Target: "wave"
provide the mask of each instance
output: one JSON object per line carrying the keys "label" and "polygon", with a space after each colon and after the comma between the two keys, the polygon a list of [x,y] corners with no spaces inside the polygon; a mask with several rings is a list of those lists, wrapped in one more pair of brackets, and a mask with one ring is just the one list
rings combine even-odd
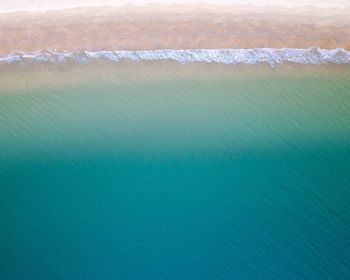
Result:
{"label": "wave", "polygon": [[139,51],[78,51],[74,52],[68,51],[60,52],[46,51],[42,51],[34,53],[26,53],[18,52],[0,56],[0,63],[20,63],[28,61],[46,62],[53,63],[63,63],[69,61],[75,61],[81,63],[85,63],[97,59],[105,59],[117,62],[124,59],[129,59],[134,61],[143,60],[174,60],[182,63],[199,62],[212,62],[228,64],[256,64],[263,63],[272,65],[287,62],[306,64],[324,64],[328,63],[343,64],[350,64],[350,52],[340,48],[332,50],[328,50],[317,48],[304,49],[286,48],[281,49],[263,48],[257,48],[255,49],[211,49],[163,50]]}

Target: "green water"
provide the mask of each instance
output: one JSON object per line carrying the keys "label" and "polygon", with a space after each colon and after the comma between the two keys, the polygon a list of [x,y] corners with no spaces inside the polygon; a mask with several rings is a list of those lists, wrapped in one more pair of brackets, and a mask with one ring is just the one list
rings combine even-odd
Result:
{"label": "green water", "polygon": [[[243,69],[239,67],[195,65],[192,76],[187,74],[188,65],[158,66],[164,76],[155,79],[140,63],[125,69],[123,79],[118,79],[120,72],[103,77],[99,71],[86,74],[86,80],[74,84],[74,76],[67,80],[64,71],[54,73],[63,83],[28,86],[5,88],[0,94],[0,279],[348,279],[350,273],[350,68],[325,67],[313,69],[297,66],[286,69],[252,66]],[[147,79],[133,78],[134,74],[141,75],[143,70]],[[220,67],[227,67],[225,76]]]}

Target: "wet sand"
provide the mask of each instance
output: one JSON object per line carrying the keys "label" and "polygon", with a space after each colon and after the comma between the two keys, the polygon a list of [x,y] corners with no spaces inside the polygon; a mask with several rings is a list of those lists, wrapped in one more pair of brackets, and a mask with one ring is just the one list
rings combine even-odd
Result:
{"label": "wet sand", "polygon": [[276,48],[301,48],[318,47],[328,49],[333,49],[338,47],[350,50],[350,9],[304,7],[291,9],[281,8],[247,6],[171,5],[148,5],[144,6],[136,6],[85,8],[43,12],[21,12],[0,14],[0,53],[5,54],[15,51],[33,52],[44,49],[60,51],[69,50],[136,50],[205,48],[261,48],[265,47]]}

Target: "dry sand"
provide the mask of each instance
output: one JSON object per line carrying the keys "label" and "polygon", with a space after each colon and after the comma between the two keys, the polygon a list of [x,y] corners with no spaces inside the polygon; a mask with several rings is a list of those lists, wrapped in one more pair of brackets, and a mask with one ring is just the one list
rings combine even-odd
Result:
{"label": "dry sand", "polygon": [[287,8],[243,6],[155,5],[137,6],[85,8],[46,12],[23,12],[0,14],[0,53],[6,54],[15,51],[22,51],[31,52],[43,49],[47,49],[60,51],[67,50],[136,50],[206,48],[259,48],[264,47],[281,48],[285,47],[298,48],[318,47],[332,49],[339,47],[350,50],[350,8],[346,9],[335,8],[329,9],[310,7],[287,9]]}

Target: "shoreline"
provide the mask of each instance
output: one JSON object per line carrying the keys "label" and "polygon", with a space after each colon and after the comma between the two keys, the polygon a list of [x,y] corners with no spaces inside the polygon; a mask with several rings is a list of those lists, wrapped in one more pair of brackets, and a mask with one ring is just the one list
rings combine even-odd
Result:
{"label": "shoreline", "polygon": [[68,61],[73,61],[84,64],[96,59],[104,59],[116,62],[126,59],[135,61],[146,60],[174,60],[181,63],[202,62],[213,62],[227,64],[266,64],[273,65],[287,62],[301,64],[325,64],[329,63],[342,64],[350,64],[350,52],[340,48],[329,50],[312,47],[308,49],[284,48],[280,49],[272,48],[232,49],[192,49],[180,50],[174,49],[152,50],[139,50],[135,51],[121,50],[112,51],[108,50],[98,51],[86,51],[70,52],[72,51],[57,52],[46,50],[32,53],[20,52],[16,52],[6,55],[0,55],[0,63],[20,63],[28,61],[55,63],[64,63]]}

